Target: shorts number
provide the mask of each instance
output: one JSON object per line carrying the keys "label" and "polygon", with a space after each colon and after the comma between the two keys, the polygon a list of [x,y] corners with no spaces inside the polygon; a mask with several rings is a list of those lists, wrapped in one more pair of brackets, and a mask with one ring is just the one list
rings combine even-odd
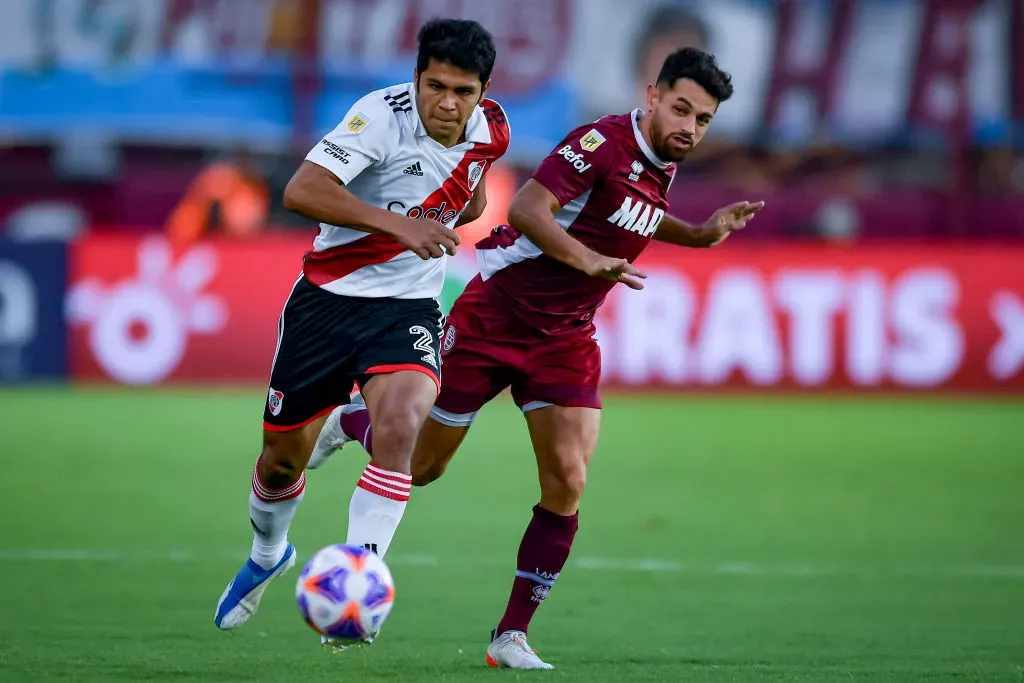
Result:
{"label": "shorts number", "polygon": [[424,353],[421,360],[428,363],[436,369],[437,365],[433,343],[433,335],[428,329],[422,326],[416,325],[409,329],[410,334],[417,336],[413,344],[413,348]]}

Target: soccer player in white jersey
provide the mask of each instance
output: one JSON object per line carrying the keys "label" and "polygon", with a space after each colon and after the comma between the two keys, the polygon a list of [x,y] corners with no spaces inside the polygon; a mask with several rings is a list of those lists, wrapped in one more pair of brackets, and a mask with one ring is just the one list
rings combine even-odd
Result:
{"label": "soccer player in white jersey", "polygon": [[307,463],[326,416],[348,400],[355,383],[372,411],[375,455],[362,474],[350,501],[347,543],[385,554],[403,515],[411,486],[410,463],[417,435],[440,389],[440,313],[436,300],[442,289],[446,256],[454,253],[460,239],[452,228],[479,217],[485,207],[484,173],[509,147],[509,127],[499,104],[485,97],[496,53],[491,35],[475,21],[434,20],[421,27],[414,81],[367,94],[352,107],[340,124],[311,150],[285,190],[284,207],[320,222],[320,229],[282,312],[263,423],[263,447],[253,472],[248,512],[255,533],[250,556],[223,593],[216,608],[215,623],[221,629],[237,628],[254,614],[268,582],[295,564],[295,549],[287,540],[287,532],[303,494]]}

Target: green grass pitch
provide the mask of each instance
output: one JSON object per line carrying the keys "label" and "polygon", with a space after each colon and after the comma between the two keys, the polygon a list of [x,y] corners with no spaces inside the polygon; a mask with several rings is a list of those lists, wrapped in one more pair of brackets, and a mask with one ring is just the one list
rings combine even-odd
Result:
{"label": "green grass pitch", "polygon": [[[245,514],[250,474],[259,444],[262,391],[12,389],[0,391],[0,680],[5,681],[624,681],[1024,681],[1024,404],[1017,400],[736,397],[615,397],[608,399],[600,447],[593,463],[573,557],[531,628],[531,642],[558,670],[531,674],[486,670],[482,648],[507,599],[517,544],[537,495],[534,467],[522,418],[504,398],[486,408],[444,480],[416,491],[388,559],[397,581],[397,604],[377,644],[330,656],[297,614],[293,595],[296,570],[270,588],[256,617],[238,631],[222,634],[212,624],[215,601],[247,553],[252,534]],[[352,446],[311,476],[292,533],[302,563],[322,545],[344,540],[348,499],[366,456]]]}

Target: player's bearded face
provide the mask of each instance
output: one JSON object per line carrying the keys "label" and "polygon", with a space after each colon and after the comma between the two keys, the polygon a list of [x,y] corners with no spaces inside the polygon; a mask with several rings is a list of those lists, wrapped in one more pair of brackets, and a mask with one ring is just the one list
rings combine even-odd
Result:
{"label": "player's bearded face", "polygon": [[688,79],[678,79],[672,88],[661,86],[650,86],[648,92],[648,108],[651,119],[651,139],[653,151],[661,160],[676,162],[684,160],[700,143],[717,108],[719,102],[698,84]]}
{"label": "player's bearded face", "polygon": [[431,59],[426,70],[416,73],[416,101],[419,114],[430,137],[447,146],[455,145],[460,141],[468,121],[475,107],[480,102],[490,83],[482,84],[478,74],[467,72],[450,64]]}
{"label": "player's bearded face", "polygon": [[665,125],[660,119],[657,108],[652,112],[651,133],[653,150],[658,157],[664,161],[678,162],[683,160],[693,148],[693,142],[678,142],[673,139],[673,134],[666,132]]}

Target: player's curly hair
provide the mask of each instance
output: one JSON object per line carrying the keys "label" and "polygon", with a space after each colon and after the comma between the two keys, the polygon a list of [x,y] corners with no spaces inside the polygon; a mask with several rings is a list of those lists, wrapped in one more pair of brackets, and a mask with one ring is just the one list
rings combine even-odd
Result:
{"label": "player's curly hair", "polygon": [[678,50],[667,57],[658,76],[657,85],[672,88],[680,78],[689,79],[697,83],[721,103],[729,99],[733,93],[731,75],[720,69],[714,56],[696,48],[687,47]]}
{"label": "player's curly hair", "polygon": [[496,51],[492,35],[479,23],[471,20],[445,19],[435,18],[423,25],[418,34],[417,71],[421,73],[426,70],[431,59],[450,64],[469,73],[479,74],[481,83],[486,84],[490,78],[496,56]]}

